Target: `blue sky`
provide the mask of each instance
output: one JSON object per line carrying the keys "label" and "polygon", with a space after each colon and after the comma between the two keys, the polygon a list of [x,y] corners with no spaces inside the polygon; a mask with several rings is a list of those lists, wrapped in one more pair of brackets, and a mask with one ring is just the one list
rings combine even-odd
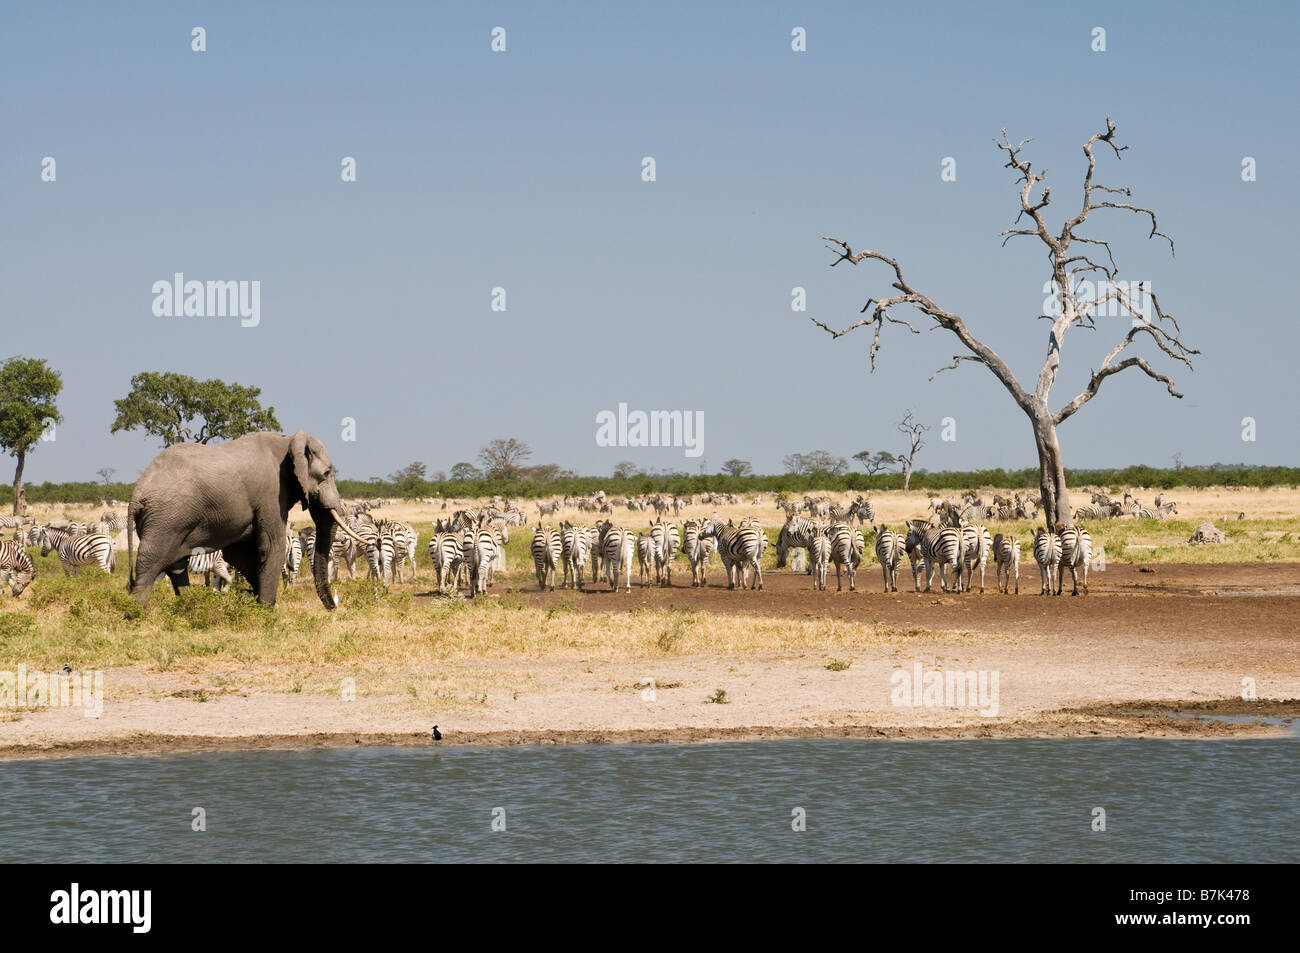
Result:
{"label": "blue sky", "polygon": [[[790,451],[900,449],[894,424],[908,408],[935,429],[917,464],[934,470],[1034,464],[1029,424],[991,375],[971,363],[927,381],[960,350],[946,332],[886,332],[878,371],[868,374],[866,330],[832,343],[807,317],[847,325],[867,298],[890,290],[880,268],[829,268],[824,232],[899,258],[910,281],[954,312],[1031,381],[1046,346],[1041,245],[999,241],[1018,207],[1014,182],[992,142],[1004,126],[1050,174],[1052,222],[1078,205],[1083,141],[1112,115],[1129,152],[1100,160],[1099,181],[1129,187],[1177,243],[1177,258],[1125,213],[1095,213],[1092,234],[1113,239],[1122,277],[1150,282],[1200,354],[1193,373],[1168,365],[1186,399],[1131,371],[1106,381],[1099,396],[1060,430],[1069,466],[1227,462],[1299,464],[1293,389],[1299,340],[1292,293],[1297,212],[1296,7],[1278,3],[1235,11],[1207,4],[908,4],[657,4],[608,10],[593,4],[179,4],[7,5],[0,34],[0,286],[7,354],[45,357],[64,374],[63,425],[29,460],[29,481],[89,479],[104,465],[133,480],[158,448],[142,434],[109,435],[113,405],[139,370],[168,370],[260,386],[285,428],[318,434],[346,477],[384,475],[415,458],[444,471],[495,436],[530,442],[535,459],[599,475],[626,458],[653,469],[698,469],[680,448],[597,447],[595,414],[626,402],[631,408],[703,411],[709,469],[738,456],[771,473]],[[194,279],[261,281],[262,323],[154,317],[151,286],[179,271]],[[1123,327],[1068,337],[1053,406],[1076,394]],[[807,288],[808,313],[791,311],[792,287]],[[358,181],[340,181],[342,157],[357,158]],[[937,439],[941,418],[956,419],[956,441]],[[1257,159],[1258,181],[1241,181],[1242,157]],[[56,158],[57,181],[41,182],[42,157]],[[657,181],[641,181],[641,157],[655,157]],[[957,181],[940,181],[941,159],[956,158]],[[494,26],[506,28],[507,52],[489,49]],[[207,52],[191,51],[192,27],[206,29]],[[795,26],[807,30],[807,52],[790,50]],[[1090,49],[1095,26],[1107,29],[1107,51]],[[1257,419],[1257,441],[1240,439],[1245,416]],[[356,419],[356,441],[340,440],[342,418]],[[496,286],[507,290],[506,312],[489,308]]]}

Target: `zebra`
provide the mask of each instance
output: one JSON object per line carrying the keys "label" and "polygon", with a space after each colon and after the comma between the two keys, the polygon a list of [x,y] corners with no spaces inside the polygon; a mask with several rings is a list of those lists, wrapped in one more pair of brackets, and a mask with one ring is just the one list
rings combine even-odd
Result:
{"label": "zebra", "polygon": [[286,541],[285,560],[282,569],[282,577],[291,590],[296,582],[296,578],[303,556],[303,548],[300,538],[293,533],[291,524],[286,524]]}
{"label": "zebra", "polygon": [[226,562],[220,550],[212,550],[193,554],[189,557],[188,571],[192,573],[202,573],[204,577],[204,585],[213,589],[218,592],[224,592],[231,584],[233,576],[232,570]]}
{"label": "zebra", "polygon": [[536,501],[536,505],[539,512],[539,516],[544,516],[553,515],[557,513],[561,505],[559,501],[552,501],[548,502],[542,501]]}
{"label": "zebra", "polygon": [[1062,593],[1064,571],[1068,567],[1072,576],[1073,589],[1072,595],[1078,596],[1078,571],[1082,569],[1085,596],[1088,590],[1087,576],[1091,555],[1091,539],[1087,530],[1073,527],[1061,528],[1059,533],[1060,545],[1060,553],[1058,566],[1056,596]]}
{"label": "zebra", "polygon": [[653,540],[659,532],[662,537],[657,541],[656,556],[656,580],[661,584],[671,587],[672,583],[671,579],[672,567],[677,554],[681,548],[681,535],[678,526],[673,523],[664,523],[660,519],[651,528],[650,534]]}
{"label": "zebra", "polygon": [[973,584],[974,571],[978,569],[980,576],[980,592],[984,593],[984,577],[989,551],[993,545],[989,531],[981,525],[962,524],[963,559],[966,581],[966,591],[970,591]]}
{"label": "zebra", "polygon": [[461,573],[464,567],[464,539],[461,533],[445,529],[439,520],[435,525],[434,533],[429,542],[428,551],[434,570],[437,588],[441,591],[458,587]]}
{"label": "zebra", "polygon": [[1156,508],[1141,507],[1136,514],[1136,518],[1141,519],[1150,519],[1163,520],[1167,518],[1170,513],[1177,514],[1177,505],[1171,501],[1155,507]]}
{"label": "zebra", "polygon": [[14,597],[19,597],[35,578],[35,564],[20,542],[12,541],[0,541],[0,578],[8,582]]}
{"label": "zebra", "polygon": [[848,577],[850,591],[856,591],[856,572],[865,545],[861,532],[852,529],[845,523],[837,523],[827,528],[824,538],[828,538],[831,544],[830,558],[835,563],[837,575],[837,591],[842,591],[841,571],[845,572]]}
{"label": "zebra", "polygon": [[598,539],[595,549],[599,551],[600,558],[604,565],[605,577],[612,591],[617,591],[618,587],[617,579],[621,570],[626,576],[626,591],[631,592],[631,573],[635,547],[635,536],[629,531],[614,526],[609,520],[597,523]]}
{"label": "zebra", "polygon": [[[364,552],[368,567],[370,578],[382,578],[382,566],[379,547],[379,539],[380,533],[373,520],[357,518],[355,525],[350,527],[358,536],[366,541]],[[353,568],[349,563],[349,571]]]}
{"label": "zebra", "polygon": [[999,591],[1005,594],[1009,594],[1013,572],[1015,583],[1015,592],[1018,596],[1019,582],[1020,542],[1013,537],[999,533],[993,538],[993,551]]}
{"label": "zebra", "polygon": [[1054,572],[1061,558],[1062,550],[1061,537],[1046,528],[1040,528],[1035,532],[1034,551],[1034,556],[1040,567],[1041,590],[1039,595],[1051,595]]}
{"label": "zebra", "polygon": [[[795,547],[809,549],[811,540],[822,532],[824,525],[800,516],[793,516],[786,521],[778,535],[776,568],[785,568],[788,550]],[[807,571],[811,572],[811,565]]]}
{"label": "zebra", "polygon": [[826,535],[818,534],[810,541],[809,550],[809,556],[814,588],[824,592],[826,587],[828,568],[832,553],[832,542]]}
{"label": "zebra", "polygon": [[637,534],[635,538],[637,558],[639,569],[639,583],[643,588],[647,585],[655,566],[658,556],[655,540],[650,536]]}
{"label": "zebra", "polygon": [[564,567],[564,588],[575,586],[580,590],[583,585],[583,565],[587,562],[591,548],[591,537],[588,528],[575,526],[566,522],[561,525],[561,557]]}
{"label": "zebra", "polygon": [[[762,590],[761,557],[766,548],[767,540],[763,530],[756,526],[734,526],[729,524],[725,526],[714,520],[706,520],[701,529],[701,535],[716,538],[718,550],[728,574],[728,589],[735,589],[737,578],[742,589],[747,587]],[[748,571],[752,567],[754,573],[752,583],[749,582]]]}
{"label": "zebra", "polygon": [[849,520],[856,518],[860,525],[874,522],[876,515],[874,504],[871,500],[858,496],[845,514]]}
{"label": "zebra", "polygon": [[500,522],[486,519],[478,529],[467,532],[462,545],[463,557],[468,567],[471,597],[477,594],[485,594],[492,577],[494,567],[497,561],[498,551],[505,543],[501,538],[505,528]]}
{"label": "zebra", "polygon": [[549,526],[544,527],[539,524],[534,533],[531,548],[539,589],[546,589],[548,580],[551,592],[555,587],[555,577],[562,553],[561,535]]}
{"label": "zebra", "polygon": [[702,522],[695,520],[689,520],[684,523],[682,530],[682,550],[691,566],[693,587],[700,587],[706,585],[706,575],[707,561],[713,550],[715,542],[712,537],[701,536]]}
{"label": "zebra", "polygon": [[41,530],[42,557],[47,556],[52,549],[57,552],[66,576],[77,575],[82,565],[95,565],[111,575],[115,568],[115,551],[112,539],[104,534],[74,536],[63,530],[46,527]]}
{"label": "zebra", "polygon": [[[925,569],[927,582],[925,592],[931,591],[934,572],[938,569],[942,590],[960,592],[962,582],[961,573],[963,562],[962,532],[959,527],[932,527],[924,529],[914,523],[910,528],[905,541],[905,548],[913,558],[913,571],[915,575],[918,561],[915,555],[919,549],[919,558]],[[954,574],[954,587],[950,589],[945,575],[950,567]],[[915,581],[919,592],[919,577]]]}
{"label": "zebra", "polygon": [[885,592],[897,592],[898,567],[905,551],[905,537],[900,533],[892,531],[882,525],[876,528],[877,537],[875,551],[882,568]]}

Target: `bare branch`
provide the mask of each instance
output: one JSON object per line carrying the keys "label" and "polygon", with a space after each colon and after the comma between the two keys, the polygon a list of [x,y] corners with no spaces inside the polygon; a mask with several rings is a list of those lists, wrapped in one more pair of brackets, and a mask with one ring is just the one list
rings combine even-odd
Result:
{"label": "bare branch", "polygon": [[929,380],[933,380],[937,375],[947,370],[952,370],[957,368],[960,362],[965,361],[972,361],[978,363],[984,363],[979,357],[971,355],[955,355],[951,365],[947,365],[938,369],[930,376]]}
{"label": "bare branch", "polygon": [[1096,395],[1102,383],[1105,379],[1131,367],[1138,367],[1153,379],[1166,384],[1169,394],[1181,399],[1183,395],[1175,389],[1174,383],[1169,377],[1154,370],[1143,357],[1130,357],[1118,363],[1111,363],[1140,333],[1147,333],[1162,352],[1191,368],[1190,355],[1200,354],[1197,350],[1187,348],[1176,338],[1168,334],[1156,324],[1143,323],[1132,327],[1125,337],[1103,360],[1100,367],[1092,373],[1088,386],[1054,415],[1054,422],[1058,425],[1073,414]]}

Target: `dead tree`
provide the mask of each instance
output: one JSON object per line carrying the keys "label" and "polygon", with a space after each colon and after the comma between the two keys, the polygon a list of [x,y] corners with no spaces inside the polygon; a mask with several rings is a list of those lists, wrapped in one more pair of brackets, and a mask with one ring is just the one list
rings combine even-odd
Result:
{"label": "dead tree", "polygon": [[897,424],[897,429],[909,438],[910,449],[899,457],[904,466],[904,479],[903,490],[910,489],[910,479],[913,472],[915,456],[924,445],[921,435],[929,428],[915,421],[911,410],[908,410],[903,420]]}
{"label": "dead tree", "polygon": [[[1045,358],[1033,390],[1024,389],[998,353],[973,335],[959,315],[944,309],[909,283],[896,260],[874,250],[854,252],[847,242],[823,235],[836,257],[832,267],[846,261],[854,265],[869,259],[882,262],[893,271],[895,295],[869,300],[860,312],[869,315],[838,331],[813,317],[813,322],[837,339],[863,326],[875,326],[870,354],[872,370],[886,321],[919,333],[909,322],[890,313],[895,305],[910,305],[956,336],[968,353],[954,355],[953,363],[937,370],[932,377],[967,360],[985,365],[1003,385],[1031,421],[1040,465],[1040,484],[1045,516],[1049,524],[1072,525],[1072,515],[1057,427],[1096,395],[1104,379],[1134,366],[1166,386],[1170,395],[1182,398],[1170,378],[1154,369],[1144,357],[1134,355],[1116,360],[1140,336],[1146,336],[1159,351],[1191,368],[1190,356],[1200,353],[1183,345],[1179,323],[1162,309],[1156,296],[1142,287],[1117,282],[1118,268],[1108,241],[1076,233],[1097,209],[1118,209],[1150,218],[1149,238],[1163,238],[1174,252],[1174,241],[1158,229],[1154,211],[1110,197],[1131,198],[1131,190],[1094,183],[1097,143],[1110,147],[1118,160],[1128,147],[1115,144],[1116,125],[1107,116],[1105,132],[1092,135],[1082,147],[1087,159],[1080,210],[1053,235],[1043,214],[1050,201],[1050,187],[1034,198],[1035,187],[1046,178],[1047,171],[1033,172],[1031,163],[1020,156],[1028,138],[1013,146],[1004,129],[996,147],[1007,154],[1005,166],[1018,173],[1020,210],[1011,228],[1002,231],[1004,245],[1013,237],[1035,237],[1046,247],[1051,273],[1055,314],[1038,316],[1052,321]],[[1066,333],[1074,326],[1095,330],[1098,310],[1109,302],[1134,319],[1131,328],[1092,372],[1088,386],[1055,412],[1047,403],[1056,379]],[[1086,252],[1101,257],[1093,247],[1105,250],[1106,262],[1096,262]],[[1140,301],[1145,290],[1149,308]],[[1151,322],[1148,310],[1154,311],[1157,320]]]}

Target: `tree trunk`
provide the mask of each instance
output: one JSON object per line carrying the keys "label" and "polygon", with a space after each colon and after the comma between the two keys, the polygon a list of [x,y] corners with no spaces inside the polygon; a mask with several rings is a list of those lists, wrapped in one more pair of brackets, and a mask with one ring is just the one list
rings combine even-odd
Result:
{"label": "tree trunk", "polygon": [[16,455],[17,463],[13,486],[13,516],[25,516],[25,493],[22,482],[22,477],[25,465],[25,451],[19,450]]}
{"label": "tree trunk", "polygon": [[1040,487],[1045,521],[1049,529],[1072,526],[1072,515],[1062,456],[1055,424],[1045,415],[1032,418],[1040,465]]}
{"label": "tree trunk", "polygon": [[904,477],[904,484],[903,488],[905,491],[909,489],[910,485],[910,479],[913,471],[913,467],[911,459],[906,462]]}

